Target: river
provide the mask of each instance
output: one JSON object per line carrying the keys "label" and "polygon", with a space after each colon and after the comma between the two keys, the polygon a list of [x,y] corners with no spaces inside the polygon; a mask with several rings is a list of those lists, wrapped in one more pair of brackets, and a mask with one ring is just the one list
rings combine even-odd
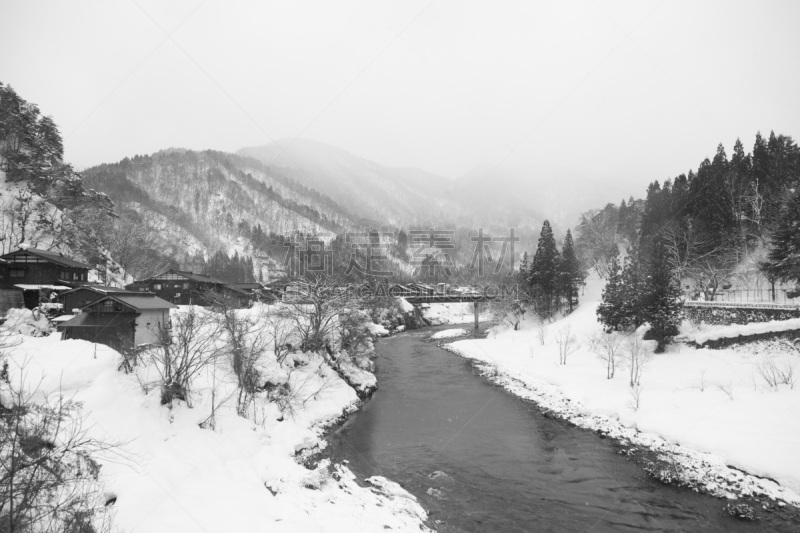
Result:
{"label": "river", "polygon": [[429,512],[431,525],[439,531],[671,531],[775,531],[775,524],[739,521],[723,512],[724,501],[657,482],[622,454],[620,445],[560,420],[545,417],[534,404],[515,397],[482,379],[467,361],[425,340],[440,327],[404,333],[377,343],[379,389],[363,408],[329,436],[333,461],[349,460],[351,469],[362,478],[379,474],[399,483],[416,496]]}

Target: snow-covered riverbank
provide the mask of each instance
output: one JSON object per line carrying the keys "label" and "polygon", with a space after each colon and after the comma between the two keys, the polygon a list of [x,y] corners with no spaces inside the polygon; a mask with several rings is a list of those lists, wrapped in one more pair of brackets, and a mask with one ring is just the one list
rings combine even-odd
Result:
{"label": "snow-covered riverbank", "polygon": [[[800,388],[787,385],[769,386],[757,370],[765,357],[779,365],[796,365],[800,357],[791,350],[776,350],[768,345],[724,350],[694,349],[684,345],[671,346],[666,353],[652,355],[646,364],[637,397],[630,386],[625,367],[618,370],[614,379],[606,379],[606,365],[591,349],[592,337],[601,332],[594,313],[603,287],[599,279],[591,279],[580,307],[571,315],[541,327],[527,321],[519,332],[495,327],[487,338],[455,341],[446,348],[479,363],[491,379],[513,393],[533,400],[546,409],[580,426],[601,432],[636,446],[652,449],[671,465],[670,472],[658,472],[661,478],[679,477],[688,485],[725,498],[739,494],[763,496],[800,506],[800,463],[795,458],[800,445]],[[559,365],[557,338],[568,329],[575,340],[566,365]]]}
{"label": "snow-covered riverbank", "polygon": [[[107,347],[77,340],[60,341],[58,334],[37,338],[19,335],[19,345],[6,351],[12,382],[33,393],[33,401],[53,400],[60,395],[80,403],[89,437],[118,445],[118,453],[98,457],[105,499],[114,497],[114,525],[121,530],[154,532],[195,531],[216,532],[244,531],[322,531],[329,532],[425,530],[426,513],[415,498],[391,481],[378,477],[370,478],[363,488],[345,466],[322,462],[313,470],[306,469],[298,459],[306,451],[325,447],[324,428],[361,405],[355,391],[315,354],[290,354],[283,371],[275,364],[274,355],[264,371],[284,374],[277,381],[288,383],[296,402],[288,409],[280,410],[274,401],[257,401],[249,418],[236,415],[235,402],[229,395],[232,376],[220,365],[199,375],[193,388],[191,407],[179,401],[170,409],[160,404],[159,389],[148,386],[141,371],[127,374],[118,370],[122,355]],[[212,400],[216,413],[211,424]]]}

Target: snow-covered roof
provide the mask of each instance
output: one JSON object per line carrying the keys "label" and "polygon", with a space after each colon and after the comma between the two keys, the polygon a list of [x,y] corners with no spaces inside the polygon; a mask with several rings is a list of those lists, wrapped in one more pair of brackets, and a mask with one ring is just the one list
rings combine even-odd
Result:
{"label": "snow-covered roof", "polygon": [[170,309],[178,307],[167,301],[156,296],[131,293],[130,295],[126,294],[111,294],[105,297],[95,301],[83,308],[85,309],[94,306],[99,303],[109,299],[123,303],[125,305],[138,311],[144,310],[161,309]]}
{"label": "snow-covered roof", "polygon": [[2,256],[2,259],[9,260],[13,263],[14,262],[14,258],[20,255],[31,255],[62,266],[75,268],[92,269],[90,265],[74,260],[65,256],[61,253],[48,251],[32,248],[27,248],[25,249],[20,249]]}
{"label": "snow-covered roof", "polygon": [[71,287],[59,285],[37,284],[17,284],[13,286],[23,290],[46,290],[63,291],[70,290]]}

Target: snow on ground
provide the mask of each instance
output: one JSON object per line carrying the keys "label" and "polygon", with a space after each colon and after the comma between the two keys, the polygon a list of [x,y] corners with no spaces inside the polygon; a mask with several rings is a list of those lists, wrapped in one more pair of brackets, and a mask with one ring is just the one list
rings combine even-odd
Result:
{"label": "snow on ground", "polygon": [[455,329],[449,329],[440,331],[433,334],[430,338],[434,340],[448,339],[460,337],[467,335],[467,331],[462,328],[457,328]]}
{"label": "snow on ground", "polygon": [[396,301],[399,310],[404,313],[412,312],[414,310],[414,306],[410,303],[404,298],[397,298]]}
{"label": "snow on ground", "polygon": [[380,324],[376,324],[370,321],[367,325],[370,334],[378,337],[382,337],[387,336],[390,334],[389,330],[384,327],[384,326]]}
{"label": "snow on ground", "polygon": [[[433,303],[431,304],[423,304],[421,307],[423,316],[431,325],[454,324],[474,323],[474,308],[472,303]],[[480,316],[480,320],[488,320],[488,315],[482,312]]]}
{"label": "snow on ground", "polygon": [[709,341],[725,338],[732,338],[762,334],[776,332],[774,333],[796,330],[800,330],[800,317],[795,319],[771,321],[767,322],[758,322],[746,324],[734,324],[726,326],[714,326],[698,328],[689,326],[685,322],[681,329],[681,338],[701,345]]}
{"label": "snow on ground", "polygon": [[[559,413],[579,425],[615,435],[634,444],[668,453],[686,468],[686,476],[695,476],[695,483],[718,495],[729,495],[736,492],[769,494],[800,505],[800,462],[796,459],[800,445],[800,385],[769,387],[758,371],[764,355],[748,349],[696,349],[683,345],[671,345],[665,354],[652,354],[643,371],[639,409],[634,409],[634,400],[626,368],[619,368],[614,379],[606,379],[606,364],[590,350],[590,337],[602,333],[595,314],[602,290],[602,281],[594,277],[589,280],[581,304],[571,315],[540,327],[528,320],[519,331],[495,327],[486,339],[462,340],[448,345],[450,350],[489,366],[488,375],[516,394],[533,399],[545,408]],[[556,337],[568,328],[575,337],[576,351],[568,356],[567,365],[559,365]],[[771,360],[782,367],[800,369],[800,355],[788,349],[768,354]],[[766,480],[746,476],[725,466],[730,465],[752,474],[776,479],[783,487]]]}
{"label": "snow on ground", "polygon": [[290,532],[419,531],[426,514],[415,498],[388,480],[378,477],[369,479],[370,487],[360,487],[347,467],[323,461],[312,471],[297,462],[296,455],[304,450],[325,447],[321,428],[359,406],[356,393],[315,354],[290,354],[289,365],[281,371],[273,357],[270,378],[289,383],[300,401],[293,411],[282,414],[274,402],[258,401],[249,420],[236,415],[232,399],[217,409],[215,430],[199,427],[211,414],[211,388],[215,385],[217,405],[225,400],[231,378],[220,366],[203,374],[195,386],[192,408],[180,401],[171,409],[161,405],[157,386],[145,392],[141,383],[153,376],[137,367],[138,376],[118,371],[121,355],[108,347],[78,340],[61,341],[56,333],[46,337],[19,336],[21,343],[7,352],[13,383],[22,379],[28,388],[36,391],[35,400],[62,394],[81,403],[91,437],[119,445],[120,457],[100,457],[102,480],[106,492],[117,496],[114,525],[121,530],[149,532],[202,531],[206,532],[257,531]]}

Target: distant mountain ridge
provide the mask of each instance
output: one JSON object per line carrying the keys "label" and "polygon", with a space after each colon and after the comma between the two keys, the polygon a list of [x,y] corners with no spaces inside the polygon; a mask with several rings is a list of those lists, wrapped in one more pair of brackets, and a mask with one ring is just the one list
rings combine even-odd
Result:
{"label": "distant mountain ridge", "polygon": [[354,214],[322,193],[307,187],[254,159],[212,150],[199,152],[173,148],[153,154],[124,159],[116,163],[98,165],[82,172],[86,183],[108,194],[120,215],[131,224],[147,228],[153,239],[152,246],[184,267],[191,268],[193,259],[197,254],[209,255],[218,250],[256,255],[264,251],[253,249],[250,240],[257,227],[265,235],[285,236],[293,233],[314,234],[339,233],[348,230],[374,226],[379,223]]}
{"label": "distant mountain ridge", "polygon": [[405,226],[415,224],[429,224],[452,220],[460,208],[452,199],[452,180],[422,170],[410,168],[389,168],[324,143],[303,139],[297,139],[239,149],[236,154],[255,158],[271,168],[275,168],[303,185],[323,193],[355,213],[366,218],[380,221],[385,226]]}

